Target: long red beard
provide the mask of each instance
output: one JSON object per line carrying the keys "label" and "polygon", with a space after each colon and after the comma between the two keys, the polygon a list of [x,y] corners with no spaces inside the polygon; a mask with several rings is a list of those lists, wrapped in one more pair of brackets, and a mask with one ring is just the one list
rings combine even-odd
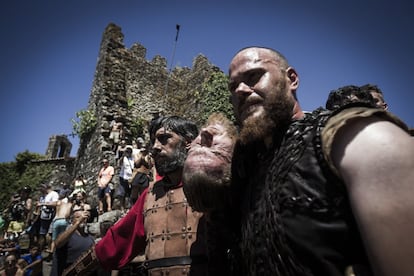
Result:
{"label": "long red beard", "polygon": [[266,100],[264,107],[264,113],[260,116],[248,118],[243,122],[239,137],[241,144],[246,145],[261,140],[263,140],[271,135],[280,128],[280,129],[291,121],[293,111],[294,103],[293,99],[287,95],[288,91],[286,91],[286,83],[284,83],[279,86],[278,92],[272,94],[268,94]]}

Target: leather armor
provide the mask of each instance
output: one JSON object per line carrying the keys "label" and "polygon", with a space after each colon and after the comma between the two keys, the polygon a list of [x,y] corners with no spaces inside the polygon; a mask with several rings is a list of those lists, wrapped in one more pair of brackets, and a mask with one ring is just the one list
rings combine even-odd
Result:
{"label": "leather armor", "polygon": [[[181,256],[194,256],[194,259],[202,256],[206,256],[205,232],[204,225],[203,214],[192,210],[188,203],[181,187],[176,187],[168,188],[162,180],[150,186],[144,205],[144,226],[147,237],[146,258],[148,261]],[[191,273],[191,275],[205,275],[207,268],[207,262],[200,264],[170,266],[166,268],[155,268],[149,269],[150,275],[160,275],[163,273],[168,273],[168,275],[184,275],[189,274],[190,270],[200,270],[200,273]]]}
{"label": "leather armor", "polygon": [[306,114],[303,119],[292,122],[283,133],[275,133],[273,149],[269,150],[260,145],[247,148],[237,147],[233,160],[233,190],[239,198],[241,208],[238,246],[235,251],[235,275],[343,275],[346,267],[361,264],[369,268],[368,261],[351,211],[343,182],[333,174],[324,158],[322,150],[321,131],[332,114],[328,111],[320,109]]}

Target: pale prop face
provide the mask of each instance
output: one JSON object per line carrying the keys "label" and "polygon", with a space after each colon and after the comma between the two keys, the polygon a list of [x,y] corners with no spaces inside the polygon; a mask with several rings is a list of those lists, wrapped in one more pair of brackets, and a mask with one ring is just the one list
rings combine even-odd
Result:
{"label": "pale prop face", "polygon": [[192,143],[185,164],[186,168],[192,170],[198,170],[219,171],[230,164],[234,144],[233,140],[226,131],[223,125],[217,124],[210,125],[202,129],[197,137]]}
{"label": "pale prop face", "polygon": [[213,122],[201,129],[199,134],[192,143],[184,164],[183,173],[184,192],[189,204],[194,210],[202,212],[216,208],[222,208],[219,206],[224,206],[228,188],[230,183],[230,172],[232,155],[236,136],[230,135],[223,124]]}

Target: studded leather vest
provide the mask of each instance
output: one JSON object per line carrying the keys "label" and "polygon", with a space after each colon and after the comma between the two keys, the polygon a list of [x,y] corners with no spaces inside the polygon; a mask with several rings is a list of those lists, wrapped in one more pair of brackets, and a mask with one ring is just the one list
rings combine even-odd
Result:
{"label": "studded leather vest", "polygon": [[333,175],[325,162],[321,148],[321,130],[331,114],[323,110],[317,110],[312,113],[307,113],[303,119],[293,122],[279,138],[275,137],[277,143],[271,151],[258,146],[245,149],[237,146],[233,160],[233,177],[235,192],[239,197],[242,208],[240,215],[239,236],[235,252],[236,264],[236,275],[281,275],[285,276],[312,275],[343,275],[349,265],[367,267],[368,263],[350,208],[343,183]]}
{"label": "studded leather vest", "polygon": [[[193,211],[187,202],[182,187],[170,187],[163,179],[150,186],[148,192],[144,206],[144,226],[147,237],[146,258],[149,260],[183,256],[206,256],[206,249],[204,233],[204,223],[203,214],[198,212]],[[191,267],[187,265],[149,270],[151,275],[159,275],[155,273],[165,273],[171,275],[189,275]],[[205,268],[207,264],[198,265],[197,270],[208,271]],[[198,274],[191,273],[191,275],[204,275]]]}

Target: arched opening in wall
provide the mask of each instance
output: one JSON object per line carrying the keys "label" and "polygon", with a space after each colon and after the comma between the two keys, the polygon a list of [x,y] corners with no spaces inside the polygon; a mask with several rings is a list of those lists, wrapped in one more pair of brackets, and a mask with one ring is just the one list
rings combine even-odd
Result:
{"label": "arched opening in wall", "polygon": [[65,158],[70,156],[70,153],[72,146],[66,135],[54,135],[49,138],[49,144],[46,152],[46,156],[49,158]]}
{"label": "arched opening in wall", "polygon": [[66,151],[66,144],[62,142],[62,143],[59,144],[58,155],[57,157],[60,158],[65,157]]}

